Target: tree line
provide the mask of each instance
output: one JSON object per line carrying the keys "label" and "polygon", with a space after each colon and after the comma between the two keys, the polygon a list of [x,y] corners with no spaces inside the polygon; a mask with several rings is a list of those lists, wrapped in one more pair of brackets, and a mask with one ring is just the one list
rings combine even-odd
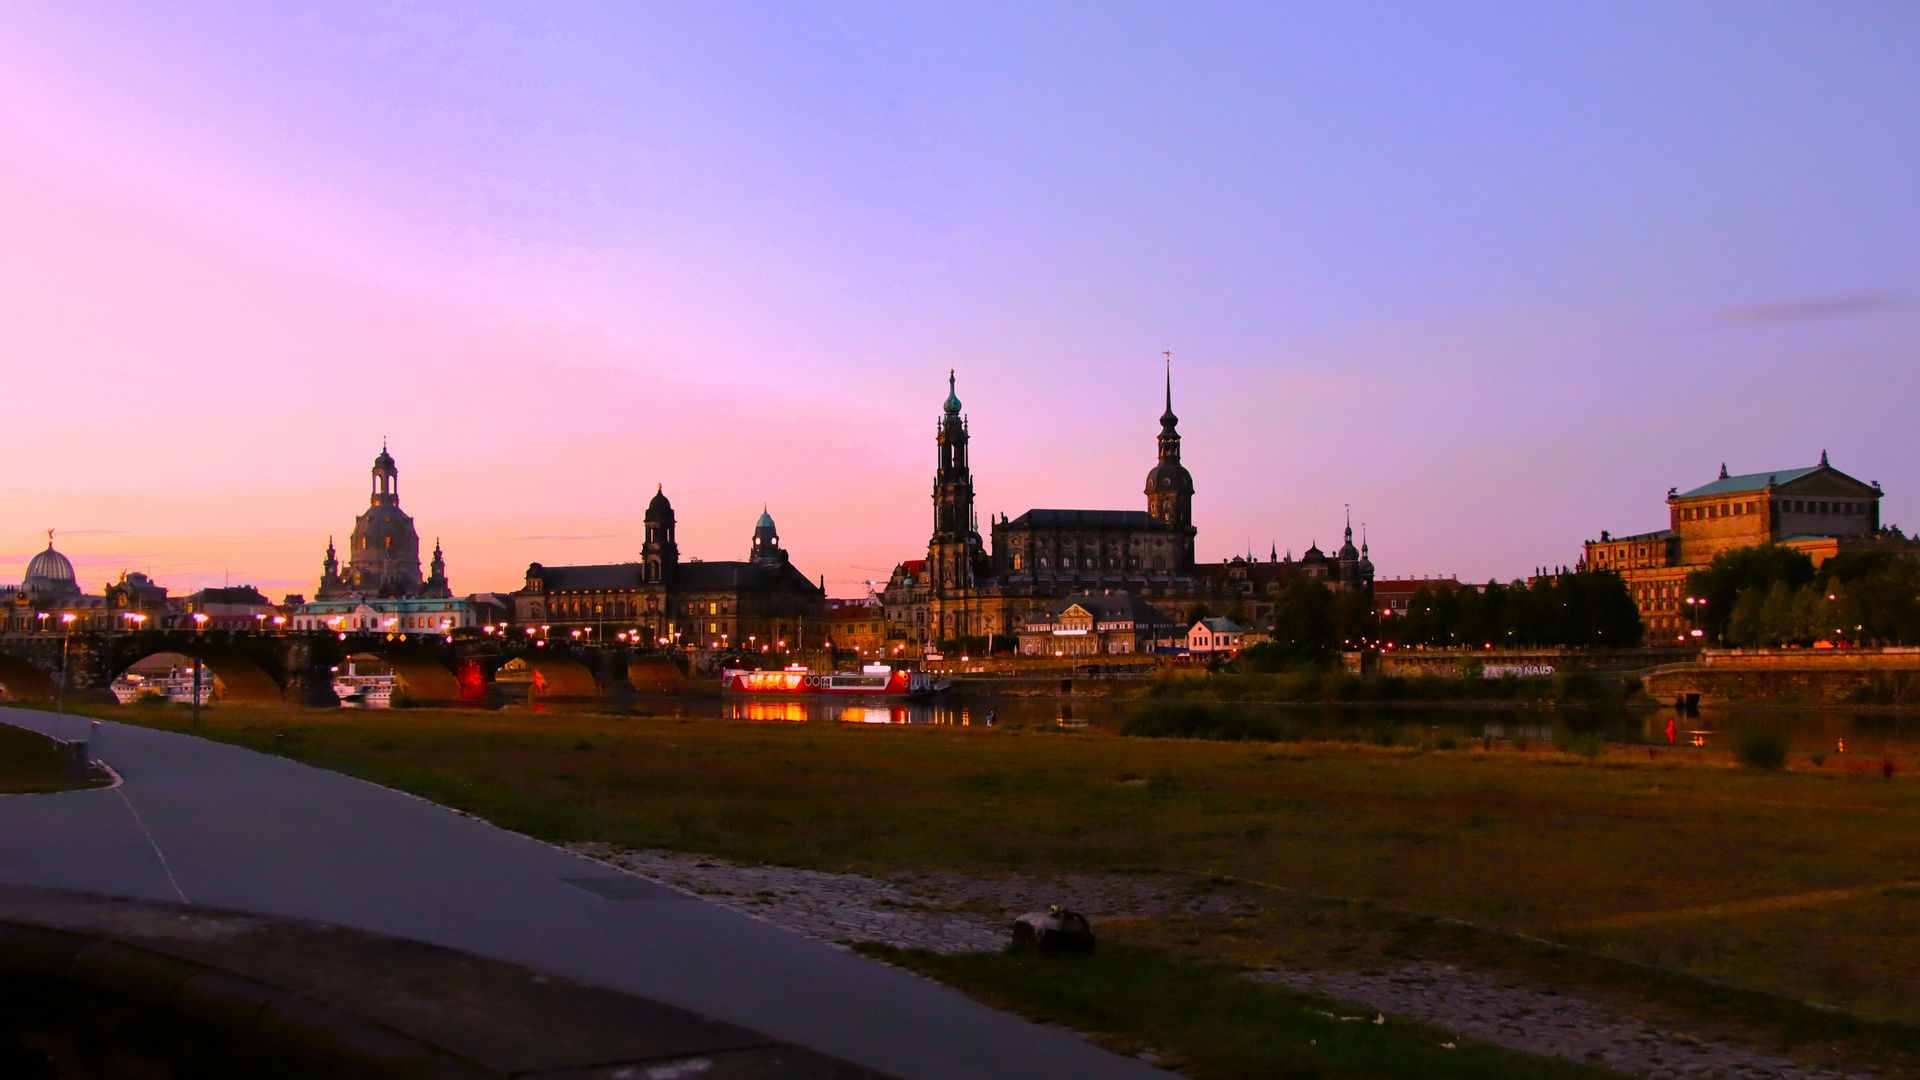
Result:
{"label": "tree line", "polygon": [[1711,641],[1743,647],[1806,645],[1819,641],[1868,645],[1920,645],[1920,558],[1887,551],[1846,551],[1816,566],[1805,553],[1773,544],[1722,551],[1706,568],[1688,575],[1688,595],[1704,600],[1702,626]]}
{"label": "tree line", "polygon": [[1392,644],[1401,648],[1412,645],[1486,647],[1583,646],[1629,647],[1640,643],[1642,630],[1638,609],[1621,577],[1609,571],[1582,571],[1536,577],[1530,582],[1489,582],[1484,586],[1422,586],[1410,599],[1405,615],[1384,615],[1370,597],[1358,592],[1337,592],[1316,579],[1298,579],[1288,585],[1275,603],[1270,642],[1249,648],[1245,669],[1270,671],[1328,662],[1336,652]]}

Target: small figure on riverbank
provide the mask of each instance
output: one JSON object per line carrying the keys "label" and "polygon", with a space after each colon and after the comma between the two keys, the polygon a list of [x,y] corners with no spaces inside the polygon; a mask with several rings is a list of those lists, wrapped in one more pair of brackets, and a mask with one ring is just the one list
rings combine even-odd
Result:
{"label": "small figure on riverbank", "polygon": [[987,727],[993,727],[995,723],[996,710],[989,709],[984,720]]}

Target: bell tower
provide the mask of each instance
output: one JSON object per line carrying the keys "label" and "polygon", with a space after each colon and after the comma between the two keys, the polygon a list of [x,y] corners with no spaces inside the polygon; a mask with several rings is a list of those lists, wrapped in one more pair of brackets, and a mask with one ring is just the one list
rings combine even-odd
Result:
{"label": "bell tower", "polygon": [[1180,570],[1191,571],[1195,560],[1195,528],[1192,522],[1193,485],[1191,476],[1181,463],[1181,438],[1177,429],[1178,418],[1171,406],[1170,353],[1166,353],[1168,365],[1165,408],[1160,419],[1161,429],[1157,438],[1158,462],[1149,473],[1145,487],[1149,514],[1177,530],[1180,536]]}
{"label": "bell tower", "polygon": [[677,565],[678,553],[675,537],[675,516],[669,500],[664,495],[663,486],[657,486],[656,494],[650,502],[643,519],[645,539],[642,550],[645,580],[649,584],[665,585],[671,582]]}
{"label": "bell tower", "polygon": [[955,595],[974,586],[975,565],[981,545],[975,518],[973,485],[968,458],[969,428],[957,395],[955,374],[950,370],[950,388],[936,432],[937,465],[933,496],[935,520],[929,547],[929,569],[936,594]]}

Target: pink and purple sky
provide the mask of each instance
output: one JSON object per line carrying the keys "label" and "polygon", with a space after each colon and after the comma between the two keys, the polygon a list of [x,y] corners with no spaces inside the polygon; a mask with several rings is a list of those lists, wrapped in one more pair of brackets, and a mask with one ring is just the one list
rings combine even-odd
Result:
{"label": "pink and purple sky", "polygon": [[181,591],[225,581],[311,594],[327,537],[347,535],[384,435],[424,540],[443,539],[457,591],[516,588],[527,564],[631,559],[656,482],[675,500],[684,554],[740,559],[763,501],[801,568],[844,596],[925,550],[935,420],[951,366],[971,417],[980,512],[1140,507],[1160,409],[1161,350],[1170,348],[1203,558],[1337,542],[1344,503],[1367,525],[1381,575],[1513,576],[1575,559],[1585,537],[1662,527],[1666,488],[1817,460],[1887,486],[1886,520],[1920,526],[1911,411],[1920,394],[1920,7],[1907,3],[1193,5],[1189,4],[123,4],[9,4],[0,41],[0,340],[9,409],[0,580],[16,581],[52,526],[89,590],[136,568]]}

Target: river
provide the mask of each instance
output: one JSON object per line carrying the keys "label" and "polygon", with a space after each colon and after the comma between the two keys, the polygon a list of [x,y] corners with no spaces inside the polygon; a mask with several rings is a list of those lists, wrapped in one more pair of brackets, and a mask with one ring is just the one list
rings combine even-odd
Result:
{"label": "river", "polygon": [[[1905,754],[1920,752],[1920,714],[1867,709],[1709,708],[1690,716],[1668,707],[1649,708],[1384,706],[1377,705],[1266,705],[1233,707],[1268,712],[1280,718],[1283,728],[1304,738],[1345,739],[1407,743],[1501,739],[1554,743],[1585,735],[1620,744],[1729,748],[1735,732],[1756,728],[1780,731],[1794,752]],[[926,701],[762,699],[646,695],[635,707],[653,714],[768,722],[1046,726],[1117,728],[1141,702],[1092,699],[987,697],[953,693]]]}

